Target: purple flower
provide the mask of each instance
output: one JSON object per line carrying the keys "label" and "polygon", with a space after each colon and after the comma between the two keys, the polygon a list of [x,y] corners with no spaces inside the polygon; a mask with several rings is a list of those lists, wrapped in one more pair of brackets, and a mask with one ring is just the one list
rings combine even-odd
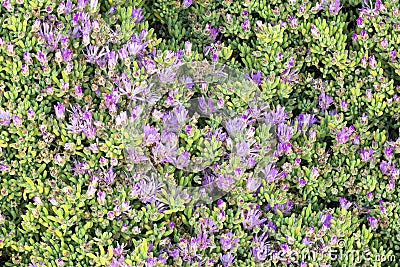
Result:
{"label": "purple flower", "polygon": [[89,3],[90,8],[90,12],[94,13],[96,11],[98,4],[98,0],[90,0],[90,5]]}
{"label": "purple flower", "polygon": [[[185,44],[185,54],[188,55],[192,52],[192,43],[188,41],[186,41]],[[188,78],[190,78],[189,76]]]}
{"label": "purple flower", "polygon": [[11,116],[9,111],[5,111],[1,109],[0,110],[0,125],[4,126],[8,126],[11,122]]}
{"label": "purple flower", "polygon": [[241,157],[245,159],[249,156],[255,156],[260,149],[256,148],[251,148],[252,144],[256,141],[253,139],[251,140],[245,141],[247,140],[242,140],[238,143],[237,143],[235,147],[236,149],[236,153]]}
{"label": "purple flower", "polygon": [[266,122],[271,124],[278,125],[284,122],[288,115],[288,114],[284,112],[284,107],[278,105],[274,111],[267,112],[265,115],[265,118]]}
{"label": "purple flower", "polygon": [[396,163],[391,164],[391,161],[387,162],[388,161],[383,160],[380,165],[380,168],[382,172],[386,175],[390,175],[396,177],[398,176],[399,171],[396,167]]}
{"label": "purple flower", "polygon": [[105,57],[108,63],[108,67],[112,70],[115,69],[116,66],[118,62],[118,55],[115,51],[111,51],[107,53],[106,52]]}
{"label": "purple flower", "polygon": [[43,203],[39,196],[34,196],[32,200],[37,204],[42,204]]}
{"label": "purple flower", "polygon": [[251,193],[252,192],[256,191],[261,185],[261,180],[256,178],[252,175],[249,175],[248,180],[247,178],[246,186],[247,192]]}
{"label": "purple flower", "polygon": [[135,20],[135,24],[138,24],[143,20],[144,16],[142,14],[142,9],[140,8],[134,8],[132,9],[131,18]]}
{"label": "purple flower", "polygon": [[359,27],[363,27],[364,25],[362,17],[358,17],[356,20],[356,22]]}
{"label": "purple flower", "polygon": [[389,54],[390,58],[393,60],[395,60],[397,56],[397,52],[393,50],[391,50]]}
{"label": "purple flower", "polygon": [[78,0],[77,5],[77,10],[79,11],[83,11],[85,8],[87,4],[87,0]]}
{"label": "purple flower", "polygon": [[253,242],[252,255],[255,259],[257,262],[261,262],[265,261],[271,250],[269,242],[267,240],[269,236],[267,232],[263,232],[259,237],[256,233],[256,235],[257,236],[253,237]]}
{"label": "purple flower", "polygon": [[178,169],[182,169],[186,168],[189,164],[189,152],[183,152],[175,159],[171,160],[171,163]]}
{"label": "purple flower", "polygon": [[242,24],[243,31],[244,30],[246,31],[250,29],[250,23],[249,19],[245,19],[243,23]]}
{"label": "purple flower", "polygon": [[363,56],[361,59],[361,66],[366,67],[368,62],[366,56]]}
{"label": "purple flower", "polygon": [[16,127],[20,127],[22,125],[22,121],[20,117],[18,115],[14,115],[13,118],[13,122]]}
{"label": "purple flower", "polygon": [[114,248],[113,249],[113,255],[116,257],[120,257],[124,255],[126,251],[126,250],[123,249],[127,246],[123,243],[121,245],[119,244]]}
{"label": "purple flower", "polygon": [[387,146],[384,150],[384,154],[387,160],[391,161],[392,160],[393,152],[394,148],[388,147]]}
{"label": "purple flower", "polygon": [[[211,25],[207,24],[209,25],[207,25],[209,29],[210,27],[209,39],[211,42],[215,42],[216,39],[218,34],[218,28],[211,28]],[[207,30],[207,27],[206,28]]]}
{"label": "purple flower", "polygon": [[154,128],[153,126],[143,125],[143,133],[144,131],[143,141],[144,141],[146,146],[150,146],[154,144],[160,140],[160,134],[158,133],[158,129]]}
{"label": "purple flower", "polygon": [[12,11],[13,8],[10,2],[5,0],[5,1],[2,2],[2,6],[8,10],[8,11]]}
{"label": "purple flower", "polygon": [[349,209],[352,204],[352,203],[345,198],[339,198],[339,200],[341,207],[345,209]]}
{"label": "purple flower", "polygon": [[314,38],[318,38],[319,36],[319,31],[315,25],[312,25],[311,30],[311,34]]}
{"label": "purple flower", "polygon": [[45,263],[42,261],[36,261],[38,262],[34,262],[30,263],[28,267],[41,267],[45,266]]}
{"label": "purple flower", "polygon": [[223,254],[220,255],[220,259],[224,267],[233,266],[231,265],[235,262],[235,258],[234,255],[230,252],[227,253],[223,255]]}
{"label": "purple flower", "polygon": [[93,196],[94,196],[95,193],[97,189],[95,189],[97,188],[91,185],[89,185],[87,192],[87,194],[89,198]]}
{"label": "purple flower", "polygon": [[294,131],[293,127],[290,126],[283,123],[280,123],[278,127],[278,133],[277,131],[279,141],[283,143],[287,143],[293,136]]}
{"label": "purple flower", "polygon": [[321,109],[325,110],[329,108],[333,102],[333,98],[329,96],[323,91],[322,91],[318,99],[319,105]]}
{"label": "purple flower", "polygon": [[372,156],[374,152],[374,150],[372,149],[363,148],[362,150],[361,148],[360,156],[362,161],[365,162],[371,161],[373,158]]}
{"label": "purple flower", "polygon": [[317,122],[317,120],[314,115],[305,113],[307,114],[301,114],[299,115],[297,120],[298,122],[298,129],[302,131],[303,133],[307,131],[308,128],[312,125]]}
{"label": "purple flower", "polygon": [[187,8],[192,5],[192,0],[183,0],[183,3],[182,3],[185,8]]}
{"label": "purple flower", "polygon": [[265,179],[269,182],[273,182],[280,178],[280,175],[278,169],[274,168],[274,165],[272,163],[268,163],[262,171],[265,176]]}
{"label": "purple flower", "polygon": [[[368,38],[368,34],[366,30],[362,30],[359,35],[362,40],[366,40]],[[362,65],[364,65],[364,62],[362,57]]]}
{"label": "purple flower", "polygon": [[377,229],[379,220],[371,216],[370,215],[367,219],[372,229]]}
{"label": "purple flower", "polygon": [[327,213],[328,214],[322,214],[320,215],[320,219],[324,226],[329,228],[331,224],[332,217],[331,214]]}
{"label": "purple flower", "polygon": [[269,219],[267,218],[259,219],[262,214],[261,211],[255,208],[251,208],[244,214],[243,227],[246,229],[251,229],[258,225],[259,225],[263,223]]}
{"label": "purple flower", "polygon": [[358,37],[357,33],[353,33],[351,36],[352,39],[355,43],[358,39]]}
{"label": "purple flower", "polygon": [[101,205],[105,204],[106,200],[106,193],[102,191],[98,191],[97,194],[99,204]]}
{"label": "purple flower", "polygon": [[225,127],[231,137],[234,137],[242,133],[246,127],[246,123],[242,118],[238,117],[237,117],[227,121]]}
{"label": "purple flower", "polygon": [[58,203],[54,198],[50,198],[48,199],[51,204],[55,206],[59,205],[58,204]]}
{"label": "purple flower", "polygon": [[393,191],[395,187],[395,183],[394,180],[391,179],[388,184],[387,186],[387,190],[390,192],[392,192]]}
{"label": "purple flower", "polygon": [[341,8],[342,8],[340,4],[340,0],[332,0],[329,5],[329,13],[332,15],[337,15]]}
{"label": "purple flower", "polygon": [[382,48],[386,49],[388,45],[388,43],[387,39],[383,38],[385,39],[382,39],[381,43],[380,43],[382,47]]}
{"label": "purple flower", "polygon": [[349,126],[351,127],[345,127],[337,132],[336,136],[336,140],[339,144],[343,144],[347,142],[350,136],[354,131],[354,126]]}
{"label": "purple flower", "polygon": [[[217,110],[217,109],[214,104],[211,98],[207,98],[207,102],[204,96],[202,96],[202,97],[198,99],[199,108],[201,112],[207,115],[209,115],[216,112]],[[186,113],[187,115],[187,112]]]}
{"label": "purple flower", "polygon": [[277,210],[278,210],[282,212],[284,214],[288,213],[293,207],[293,202],[289,201],[283,204],[275,204],[272,209],[275,213],[276,211]]}
{"label": "purple flower", "polygon": [[58,34],[56,34],[53,30],[53,26],[50,25],[46,23],[43,23],[43,27],[40,32],[40,36],[46,41],[46,47],[50,50],[48,51],[53,51],[57,49],[59,41],[61,40],[62,35]]}
{"label": "purple flower", "polygon": [[65,108],[62,104],[58,102],[57,105],[54,105],[54,108],[57,119],[63,119],[65,115]]}
{"label": "purple flower", "polygon": [[225,191],[227,191],[232,190],[235,181],[232,176],[225,173],[221,175],[219,175],[217,176],[216,183],[219,188]]}
{"label": "purple flower", "polygon": [[72,57],[72,51],[69,49],[63,48],[65,49],[61,49],[62,58],[64,62],[68,62],[71,61]]}
{"label": "purple flower", "polygon": [[260,71],[256,72],[251,74],[251,78],[257,85],[261,85],[262,81],[262,72]]}
{"label": "purple flower", "polygon": [[290,24],[292,28],[297,28],[298,24],[297,18],[289,16],[286,18],[288,19]]}
{"label": "purple flower", "polygon": [[304,187],[307,183],[306,181],[300,178],[299,177],[299,182],[298,183],[300,188]]}
{"label": "purple flower", "polygon": [[113,171],[113,167],[111,166],[109,170],[103,174],[103,179],[108,185],[112,185],[114,183],[116,176],[116,175]]}
{"label": "purple flower", "polygon": [[207,234],[209,233],[213,234],[211,233],[219,232],[219,230],[218,226],[217,226],[212,218],[203,218],[205,219],[200,219],[200,227],[202,232]]}
{"label": "purple flower", "polygon": [[138,190],[139,199],[144,203],[153,203],[157,200],[156,196],[158,191],[162,188],[163,185],[153,176],[149,177],[145,176],[133,187],[131,193],[134,190]]}
{"label": "purple flower", "polygon": [[239,238],[234,238],[234,234],[233,235],[232,231],[222,234],[220,238],[221,248],[226,251],[231,249],[234,248],[235,245],[239,243]]}
{"label": "purple flower", "polygon": [[23,54],[23,58],[26,63],[27,64],[29,65],[33,63],[33,61],[29,52],[26,52]]}
{"label": "purple flower", "polygon": [[143,63],[144,66],[147,72],[147,73],[152,74],[154,71],[155,73],[155,64],[152,60],[148,59],[150,60],[144,60]]}
{"label": "purple flower", "polygon": [[371,68],[374,69],[377,67],[377,62],[374,55],[373,55],[369,57],[369,63]]}
{"label": "purple flower", "polygon": [[36,55],[35,55],[38,60],[42,65],[46,65],[47,63],[47,56],[43,53],[40,51],[38,51]]}

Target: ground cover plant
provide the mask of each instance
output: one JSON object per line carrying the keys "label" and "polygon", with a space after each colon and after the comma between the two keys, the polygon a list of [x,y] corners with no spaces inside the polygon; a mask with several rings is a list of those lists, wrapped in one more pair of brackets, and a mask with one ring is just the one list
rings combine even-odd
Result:
{"label": "ground cover plant", "polygon": [[397,185],[399,176],[400,4],[399,0],[301,0],[243,0],[183,0],[67,0],[4,0],[0,9],[0,266],[302,266],[399,266],[400,258],[399,190]]}

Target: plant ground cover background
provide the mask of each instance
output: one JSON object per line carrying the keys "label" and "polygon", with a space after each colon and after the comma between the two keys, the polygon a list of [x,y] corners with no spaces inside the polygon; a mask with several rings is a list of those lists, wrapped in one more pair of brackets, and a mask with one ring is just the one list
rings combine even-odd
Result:
{"label": "plant ground cover background", "polygon": [[[376,1],[254,1],[189,1],[33,1],[3,1],[0,11],[0,175],[0,266],[275,266],[398,266],[400,254],[398,167],[400,147],[399,126],[400,50],[400,4],[398,0]],[[262,99],[269,110],[265,115],[276,124],[279,142],[276,148],[274,161],[261,184],[253,183],[248,170],[234,189],[214,203],[176,208],[170,199],[161,201],[156,197],[157,187],[148,181],[132,176],[132,167],[124,155],[123,128],[134,112],[131,108],[132,98],[147,93],[140,85],[160,69],[183,62],[199,61],[203,59],[243,70],[258,85]],[[225,105],[246,114],[247,103],[225,88],[213,94],[223,99]],[[171,165],[166,164],[163,174],[173,174],[178,184],[198,185],[211,177],[186,177]],[[187,91],[169,91],[157,104],[160,109],[167,109],[177,101],[188,100]],[[160,144],[154,131],[143,138],[154,145]],[[181,139],[190,142],[191,134],[189,130]]]}

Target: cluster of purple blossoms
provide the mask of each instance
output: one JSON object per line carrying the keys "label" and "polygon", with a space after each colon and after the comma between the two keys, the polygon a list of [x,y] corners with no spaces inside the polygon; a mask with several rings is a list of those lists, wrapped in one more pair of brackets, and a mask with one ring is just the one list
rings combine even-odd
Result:
{"label": "cluster of purple blossoms", "polygon": [[55,51],[58,47],[60,41],[63,37],[63,35],[55,32],[54,30],[54,26],[49,24],[49,23],[44,22],[40,31],[40,36],[45,40],[46,44],[47,45],[45,45],[49,52],[50,51]]}
{"label": "cluster of purple blossoms", "polygon": [[113,249],[113,259],[112,257],[111,262],[108,266],[108,267],[112,267],[125,266],[130,267],[132,266],[127,266],[124,261],[124,254],[128,251],[124,250],[124,249],[126,245],[124,244],[116,244],[118,245],[114,248]]}
{"label": "cluster of purple blossoms", "polygon": [[284,214],[288,214],[293,207],[293,202],[289,201],[283,204],[274,204],[273,208],[269,203],[266,207],[266,209],[269,210],[271,209],[276,212],[276,210],[278,210]]}
{"label": "cluster of purple blossoms", "polygon": [[269,163],[262,169],[262,173],[264,174],[266,182],[273,183],[277,181],[286,176],[285,172],[279,172],[279,171],[276,167],[275,169],[275,164]]}
{"label": "cluster of purple blossoms", "polygon": [[85,160],[81,161],[74,160],[73,165],[74,163],[73,171],[75,176],[85,174],[89,169],[89,167]]}
{"label": "cluster of purple blossoms", "polygon": [[362,150],[361,148],[360,154],[361,160],[364,162],[368,162],[372,160],[373,160],[373,156],[374,150],[372,148],[368,149],[367,148],[363,148]]}
{"label": "cluster of purple blossoms", "polygon": [[199,233],[196,237],[192,237],[189,239],[181,238],[176,246],[177,247],[167,253],[174,259],[181,258],[184,262],[198,263],[203,262],[201,252],[209,248],[213,248],[212,241],[208,236],[208,234],[204,233]]}
{"label": "cluster of purple blossoms", "polygon": [[319,105],[322,110],[326,110],[331,106],[333,102],[333,98],[329,96],[323,91],[322,91],[318,99]]}
{"label": "cluster of purple blossoms", "polygon": [[31,262],[28,267],[44,267],[45,265],[46,264],[42,261],[38,261],[36,262]]}
{"label": "cluster of purple blossoms", "polygon": [[282,81],[292,83],[296,82],[298,78],[298,70],[296,69],[294,69],[294,59],[293,57],[289,59],[289,60],[286,67],[280,75]]}
{"label": "cluster of purple blossoms", "polygon": [[304,133],[314,124],[318,121],[315,117],[315,115],[306,113],[304,114],[300,114],[297,119],[298,125],[298,130],[303,132]]}
{"label": "cluster of purple blossoms", "polygon": [[355,128],[353,125],[349,127],[345,127],[338,131],[336,135],[336,140],[339,144],[343,144],[347,142],[348,141],[350,136],[355,132]]}
{"label": "cluster of purple blossoms", "polygon": [[382,160],[382,161],[379,167],[383,174],[387,175],[393,178],[398,178],[399,176],[399,169],[396,168],[396,163],[391,163],[393,162],[389,161]]}
{"label": "cluster of purple blossoms", "polygon": [[329,228],[331,226],[332,220],[333,218],[331,214],[327,213],[322,213],[320,216],[320,221],[321,221],[324,228]]}
{"label": "cluster of purple blossoms", "polygon": [[87,138],[93,140],[96,136],[96,129],[95,125],[99,124],[95,121],[93,121],[91,110],[90,112],[87,107],[85,111],[83,111],[79,104],[74,105],[76,106],[71,106],[71,110],[72,110],[69,117],[69,122],[71,122],[67,125],[67,129],[71,131],[71,132],[75,134],[79,134],[83,133]]}
{"label": "cluster of purple blossoms", "polygon": [[245,77],[250,80],[251,80],[258,85],[261,85],[263,81],[264,80],[263,75],[261,71],[256,72],[252,71],[250,75],[249,74],[245,74]]}
{"label": "cluster of purple blossoms", "polygon": [[192,0],[183,0],[183,3],[182,3],[185,8],[187,8],[192,5]]}
{"label": "cluster of purple blossoms", "polygon": [[294,128],[291,126],[285,124],[285,120],[288,115],[284,110],[283,106],[278,105],[274,110],[269,111],[264,114],[265,118],[265,122],[273,127],[277,127],[277,132],[279,143],[277,146],[277,150],[274,151],[274,157],[278,157],[286,153],[291,153],[292,146],[290,140],[293,136],[294,132]]}
{"label": "cluster of purple blossoms", "polygon": [[[120,245],[119,243],[115,248],[113,248],[113,258],[111,259],[111,263],[106,267],[117,267],[121,266],[128,267],[132,267],[132,265],[126,264],[125,259],[125,255],[127,251],[123,249],[127,246],[124,244]],[[154,258],[150,256],[148,257],[144,263],[146,267],[150,267],[159,266],[156,264],[166,264],[166,260],[161,254],[158,258]],[[150,243],[148,246],[147,253],[149,253],[153,249],[154,245]]]}
{"label": "cluster of purple blossoms", "polygon": [[235,256],[230,252],[225,253],[227,254],[222,254],[221,252],[220,259],[224,267],[228,267],[233,265],[232,264],[237,260],[235,260]]}
{"label": "cluster of purple blossoms", "polygon": [[341,9],[342,7],[340,1],[341,0],[321,0],[321,1],[316,3],[316,6],[312,10],[319,11],[323,9],[328,9],[329,13],[332,15],[337,15]]}
{"label": "cluster of purple blossoms", "polygon": [[227,251],[233,249],[239,242],[240,241],[239,238],[235,237],[231,230],[228,232],[221,235],[220,240],[221,248],[225,251]]}
{"label": "cluster of purple blossoms", "polygon": [[142,8],[132,8],[131,18],[135,21],[135,24],[139,24],[143,19],[144,17],[142,13]]}
{"label": "cluster of purple blossoms", "polygon": [[252,229],[257,226],[262,224],[268,220],[268,218],[265,218],[261,219],[262,212],[259,210],[259,206],[257,205],[253,207],[254,206],[250,205],[248,210],[242,213],[244,219],[242,223],[244,228],[247,229]]}
{"label": "cluster of purple blossoms", "polygon": [[[101,48],[95,45],[89,45],[91,39],[88,39],[89,43],[85,39],[89,38],[90,28],[98,24],[97,20],[92,21],[91,25],[89,17],[86,12],[80,12],[75,15],[77,25],[80,20],[84,24],[81,26],[76,26],[71,35],[77,38],[83,36],[83,42],[88,45],[83,53],[87,62],[103,67],[108,66],[109,69],[114,70],[119,60],[128,67],[131,62],[131,57],[138,57],[139,63],[144,64],[139,61],[142,57],[142,52],[147,46],[149,42],[146,39],[149,32],[145,29],[142,30],[139,35],[135,33],[130,37],[129,41],[118,50],[116,51],[110,51],[108,46]],[[142,21],[143,17],[141,8],[136,9],[134,8],[131,16],[136,24]],[[86,30],[81,34],[78,32],[82,29]],[[147,66],[151,61],[146,64],[146,70],[151,66]]]}
{"label": "cluster of purple blossoms", "polygon": [[115,115],[117,111],[118,108],[117,105],[119,103],[120,99],[120,94],[117,88],[116,88],[109,94],[105,94],[105,102],[106,106],[110,112],[111,114]]}
{"label": "cluster of purple blossoms", "polygon": [[366,15],[369,16],[375,16],[381,11],[385,11],[386,9],[385,5],[380,0],[376,0],[375,4],[373,6],[371,0],[363,0],[362,5],[362,7],[360,11],[360,16]]}
{"label": "cluster of purple blossoms", "polygon": [[65,108],[63,104],[62,106],[62,104],[58,102],[57,105],[54,105],[55,114],[57,119],[64,119],[65,115]]}
{"label": "cluster of purple blossoms", "polygon": [[262,262],[266,260],[271,250],[271,245],[269,241],[268,240],[269,235],[267,232],[263,232],[259,237],[257,233],[253,238],[252,247],[252,255],[255,259],[258,262]]}
{"label": "cluster of purple blossoms", "polygon": [[129,194],[131,198],[137,198],[144,203],[154,203],[158,201],[157,195],[159,191],[163,186],[163,185],[153,174],[151,177],[145,176],[141,176],[139,181],[133,185],[133,186]]}
{"label": "cluster of purple blossoms", "polygon": [[373,216],[369,216],[367,219],[372,229],[377,229],[377,228],[379,224],[379,219],[377,219],[374,217]]}
{"label": "cluster of purple blossoms", "polygon": [[9,111],[5,111],[1,109],[0,110],[0,125],[7,126],[11,123],[11,116]]}
{"label": "cluster of purple blossoms", "polygon": [[102,167],[101,166],[101,171],[99,171],[93,172],[91,184],[98,184],[96,183],[100,180],[104,181],[107,185],[113,185],[117,176],[115,172],[113,170],[113,166],[112,166],[106,170]]}
{"label": "cluster of purple blossoms", "polygon": [[339,198],[339,202],[341,207],[347,210],[348,209],[352,206],[352,203],[345,198],[343,197],[341,198]]}

